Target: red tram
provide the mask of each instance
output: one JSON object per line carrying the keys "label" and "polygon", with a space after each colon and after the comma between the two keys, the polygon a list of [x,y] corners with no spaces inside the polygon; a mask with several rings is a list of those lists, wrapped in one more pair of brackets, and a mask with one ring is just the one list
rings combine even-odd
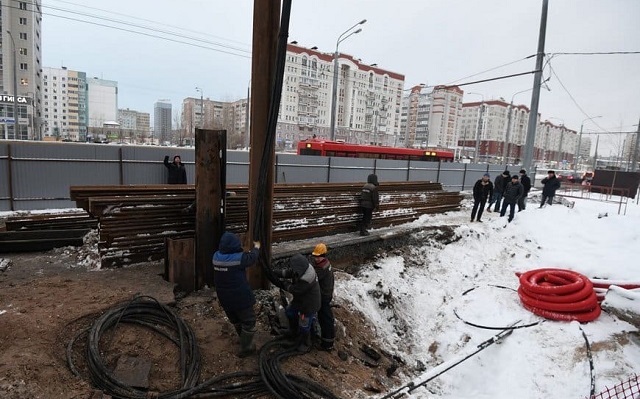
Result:
{"label": "red tram", "polygon": [[403,160],[426,161],[434,161],[453,162],[454,158],[454,153],[450,151],[427,149],[401,148],[393,147],[352,144],[339,141],[331,141],[319,139],[308,139],[303,140],[298,143],[297,151],[298,155],[308,155],[338,157],[365,158]]}

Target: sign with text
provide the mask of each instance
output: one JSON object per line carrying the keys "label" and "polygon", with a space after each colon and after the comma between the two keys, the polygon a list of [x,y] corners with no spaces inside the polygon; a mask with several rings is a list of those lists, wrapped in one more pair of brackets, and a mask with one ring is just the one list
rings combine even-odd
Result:
{"label": "sign with text", "polygon": [[[13,104],[15,100],[13,95],[0,95],[0,103],[8,103]],[[30,105],[32,100],[30,97],[18,96],[17,97],[17,103],[20,104]]]}

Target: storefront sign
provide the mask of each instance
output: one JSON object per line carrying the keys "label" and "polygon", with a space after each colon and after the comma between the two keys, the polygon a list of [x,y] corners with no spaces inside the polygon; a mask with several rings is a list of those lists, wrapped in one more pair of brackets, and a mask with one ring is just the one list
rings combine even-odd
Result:
{"label": "storefront sign", "polygon": [[[10,95],[0,95],[0,103],[8,103],[13,104],[14,102],[14,96]],[[20,104],[25,104],[30,105],[31,103],[31,99],[30,97],[18,96],[17,99],[17,103]]]}

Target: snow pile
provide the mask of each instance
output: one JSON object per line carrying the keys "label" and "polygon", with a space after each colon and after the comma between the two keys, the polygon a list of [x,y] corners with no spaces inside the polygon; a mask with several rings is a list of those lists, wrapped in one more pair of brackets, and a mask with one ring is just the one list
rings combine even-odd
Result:
{"label": "snow pile", "polygon": [[[640,207],[630,204],[626,216],[617,215],[617,205],[577,199],[573,208],[556,205],[539,209],[533,202],[509,224],[495,213],[484,214],[485,223],[468,223],[470,209],[433,217],[422,217],[411,225],[438,225],[455,220],[462,224],[456,231],[459,240],[446,246],[428,242],[407,250],[402,255],[385,257],[366,267],[355,277],[339,274],[336,284],[336,300],[345,306],[352,306],[367,316],[381,343],[404,359],[409,366],[425,363],[427,370],[464,352],[494,335],[496,331],[481,329],[465,324],[461,319],[480,325],[499,327],[518,321],[525,325],[542,320],[523,308],[516,293],[518,282],[515,272],[547,267],[571,269],[589,276],[623,280],[640,280],[636,251],[640,243]],[[585,331],[594,352],[597,390],[614,385],[640,369],[640,348],[626,338],[632,326],[604,312],[596,322],[586,324],[546,321],[529,328],[518,329],[500,344],[492,346],[412,393],[415,398],[582,398],[589,395],[590,376],[585,343],[580,326]],[[598,214],[608,212],[608,217],[599,219]],[[407,383],[413,376],[404,376]]]}

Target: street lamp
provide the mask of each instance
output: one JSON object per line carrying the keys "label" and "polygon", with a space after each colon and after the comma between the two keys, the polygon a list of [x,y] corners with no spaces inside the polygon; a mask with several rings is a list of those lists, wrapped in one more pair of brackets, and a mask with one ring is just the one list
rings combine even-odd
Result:
{"label": "street lamp", "polygon": [[480,93],[470,92],[466,94],[470,94],[477,95],[481,96],[482,100],[478,114],[478,124],[476,134],[476,141],[475,146],[474,161],[479,164],[479,152],[481,133],[481,128],[484,109],[484,96]]}
{"label": "street lamp", "polygon": [[576,174],[581,152],[581,141],[583,132],[583,128],[584,122],[594,119],[598,118],[602,118],[602,116],[596,116],[584,119],[581,123],[580,131],[578,139],[578,145],[577,145],[575,157],[574,162],[574,174],[575,172]]}
{"label": "street lamp", "polygon": [[200,100],[201,98],[200,105],[200,128],[202,129],[204,126],[203,107],[203,92],[201,88],[197,87],[195,87],[195,90],[200,93]]}
{"label": "street lamp", "polygon": [[334,140],[335,138],[336,119],[337,97],[338,71],[338,55],[339,57],[338,48],[340,43],[345,40],[349,37],[362,31],[362,29],[358,29],[354,31],[352,31],[356,26],[364,24],[368,20],[364,19],[363,20],[355,24],[341,34],[338,38],[334,55],[334,63],[332,97],[332,102],[330,126],[330,140]]}
{"label": "street lamp", "polygon": [[17,90],[18,85],[17,66],[16,47],[14,39],[10,31],[8,29],[7,32],[10,38],[13,46],[13,71],[14,79],[13,84],[14,94],[13,103],[14,125],[14,139],[17,139],[18,135],[17,130],[18,132],[18,105],[17,101],[18,93],[18,88]]}
{"label": "street lamp", "polygon": [[508,111],[507,129],[505,137],[505,143],[503,147],[503,162],[506,168],[508,162],[508,158],[510,154],[510,138],[511,128],[512,112],[514,99],[516,95],[533,90],[533,87],[528,89],[524,90],[514,93],[512,96]]}

